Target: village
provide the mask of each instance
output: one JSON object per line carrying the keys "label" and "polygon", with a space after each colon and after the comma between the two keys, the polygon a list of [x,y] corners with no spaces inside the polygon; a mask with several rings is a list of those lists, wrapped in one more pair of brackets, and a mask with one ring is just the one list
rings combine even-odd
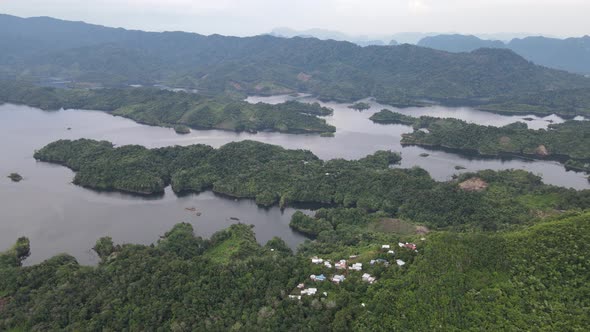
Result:
{"label": "village", "polygon": [[[361,281],[371,285],[377,282],[377,278],[363,269],[363,263],[359,261],[360,259],[359,255],[351,255],[346,259],[341,259],[332,263],[333,261],[316,256],[310,258],[311,264],[321,266],[325,272],[320,274],[310,274],[308,281],[300,282],[289,297],[290,299],[301,300],[302,296],[313,296],[319,293],[318,287],[324,282],[330,282],[336,285],[339,285],[347,280],[347,278],[360,278]],[[382,244],[376,251],[378,255],[387,255],[388,259],[382,258],[377,258],[371,259],[368,263],[368,270],[371,267],[381,265],[386,268],[393,264],[399,268],[401,268],[406,265],[405,261],[396,257],[396,253],[390,244]],[[401,249],[414,253],[418,252],[416,243],[400,242],[396,245]],[[327,297],[328,293],[324,290],[320,295]],[[425,237],[420,239],[424,241]]]}

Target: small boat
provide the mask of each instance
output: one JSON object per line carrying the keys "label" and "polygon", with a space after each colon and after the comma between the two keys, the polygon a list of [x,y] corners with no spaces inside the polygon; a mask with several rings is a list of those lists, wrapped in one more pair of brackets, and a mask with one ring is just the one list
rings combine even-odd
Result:
{"label": "small boat", "polygon": [[237,221],[241,220],[239,218],[235,217],[231,217],[228,219],[232,220]]}
{"label": "small boat", "polygon": [[200,216],[203,214],[201,212],[197,212],[196,215],[196,216]]}
{"label": "small boat", "polygon": [[196,208],[192,207],[188,208],[185,208],[185,210],[193,212],[196,211]]}

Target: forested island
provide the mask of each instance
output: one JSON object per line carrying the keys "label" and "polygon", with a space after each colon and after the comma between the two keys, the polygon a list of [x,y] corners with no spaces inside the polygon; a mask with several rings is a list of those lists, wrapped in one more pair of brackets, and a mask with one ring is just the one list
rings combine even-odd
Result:
{"label": "forested island", "polygon": [[559,124],[552,124],[546,129],[533,130],[528,128],[525,123],[519,122],[502,127],[486,126],[469,123],[462,120],[448,118],[444,119],[429,117],[415,118],[386,110],[382,110],[371,117],[374,122],[383,123],[394,123],[414,126],[414,132],[403,135],[401,143],[405,145],[415,145],[453,150],[465,153],[491,157],[518,156],[540,159],[551,159],[560,161],[571,169],[590,172],[590,130],[590,121],[569,121]]}
{"label": "forested island", "polygon": [[412,126],[417,122],[417,118],[399,113],[393,112],[387,109],[382,109],[382,110],[372,115],[369,119],[376,123],[387,124],[399,124]]}
{"label": "forested island", "polygon": [[[150,149],[140,146],[113,147],[109,142],[81,139],[76,141],[62,140],[51,143],[34,154],[37,160],[65,165],[75,171],[74,184],[100,190],[113,190],[143,194],[161,193],[168,184],[177,193],[209,190],[232,197],[254,199],[262,206],[278,205],[282,207],[305,203],[328,207],[359,208],[370,212],[383,211],[388,215],[424,223],[430,227],[473,228],[495,229],[528,221],[535,216],[536,204],[542,204],[545,209],[590,208],[590,191],[580,191],[544,185],[538,177],[523,171],[486,171],[461,175],[455,182],[436,182],[421,168],[402,169],[389,166],[401,160],[398,154],[387,151],[380,151],[359,160],[350,161],[339,159],[324,161],[306,150],[287,150],[277,146],[251,141],[229,143],[217,149],[204,145]],[[471,179],[479,179],[490,186],[488,191],[462,190],[460,184]],[[309,234],[318,232],[306,230],[295,222],[292,226]]]}
{"label": "forested island", "polygon": [[189,127],[182,125],[176,125],[178,126],[174,126],[174,129],[177,134],[184,135],[189,134],[191,131]]}
{"label": "forested island", "polygon": [[198,129],[216,129],[253,132],[262,130],[295,133],[314,133],[335,132],[335,127],[327,124],[325,120],[317,117],[332,114],[333,110],[321,106],[317,103],[309,104],[292,101],[274,105],[260,103],[252,104],[225,96],[212,97],[186,92],[176,92],[154,88],[88,89],[62,89],[36,86],[22,82],[8,81],[0,81],[0,102],[22,104],[47,110],[72,109],[98,110],[107,112],[113,115],[126,117],[143,124],[179,128],[183,126]]}
{"label": "forested island", "polygon": [[362,102],[358,102],[349,106],[349,108],[356,110],[361,111],[365,110],[370,109],[370,105],[368,103]]}
{"label": "forested island", "polygon": [[[590,262],[584,255],[590,250],[590,213],[570,212],[503,232],[469,232],[463,233],[432,231],[428,234],[413,232],[393,232],[379,227],[385,220],[354,209],[331,214],[332,221],[358,220],[359,224],[341,224],[334,230],[326,227],[314,242],[306,242],[295,254],[277,237],[262,246],[256,242],[252,228],[242,224],[234,225],[205,239],[194,235],[191,224],[177,224],[154,245],[115,244],[109,236],[99,239],[93,248],[101,259],[97,267],[80,266],[74,257],[63,253],[34,266],[20,266],[30,252],[29,240],[21,237],[12,249],[0,254],[0,330],[151,330],[155,326],[167,330],[352,330],[356,331],[427,330],[477,330],[484,326],[492,330],[542,330],[549,326],[558,330],[583,330],[590,324],[588,288]],[[343,259],[349,265],[362,264],[361,271],[344,271],[311,262],[318,261],[338,262]],[[337,283],[310,279],[311,275],[331,277],[345,273],[344,281]],[[390,245],[393,254],[382,248]]]}

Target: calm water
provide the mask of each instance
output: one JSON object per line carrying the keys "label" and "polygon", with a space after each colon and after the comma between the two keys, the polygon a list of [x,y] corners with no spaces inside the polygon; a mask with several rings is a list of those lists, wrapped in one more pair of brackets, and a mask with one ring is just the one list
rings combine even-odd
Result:
{"label": "calm water", "polygon": [[[438,180],[447,180],[457,172],[453,166],[460,165],[466,167],[466,171],[518,168],[541,174],[546,183],[581,189],[590,187],[583,174],[566,171],[561,165],[555,162],[511,160],[507,161],[471,159],[445,152],[429,151],[430,157],[419,157],[426,150],[416,147],[401,147],[399,141],[402,133],[410,132],[411,128],[399,125],[377,125],[368,120],[369,116],[385,106],[372,103],[372,110],[361,112],[348,109],[346,104],[325,103],[335,109],[335,115],[325,118],[339,130],[334,138],[324,138],[314,135],[291,135],[272,133],[249,134],[218,131],[194,131],[188,135],[178,135],[171,129],[141,125],[129,120],[94,111],[74,111],[47,112],[24,106],[0,105],[0,203],[0,250],[4,250],[13,244],[18,236],[28,236],[32,242],[32,255],[26,263],[35,263],[61,252],[73,254],[83,263],[91,264],[97,261],[90,249],[99,237],[109,235],[118,243],[153,243],[176,223],[184,221],[191,223],[199,235],[207,236],[234,223],[228,218],[239,217],[243,223],[254,224],[258,239],[262,244],[274,236],[280,236],[293,248],[306,238],[291,231],[287,224],[296,209],[261,209],[251,200],[234,200],[218,197],[211,193],[178,197],[168,189],[163,197],[149,199],[116,193],[99,193],[72,185],[73,172],[63,167],[44,163],[37,163],[32,157],[33,151],[54,140],[84,138],[108,140],[118,145],[139,144],[149,147],[203,143],[217,147],[228,142],[249,139],[281,145],[287,148],[302,148],[311,150],[322,159],[339,158],[356,159],[378,150],[387,149],[401,152],[403,157],[402,167],[420,166],[426,169]],[[504,125],[523,118],[490,114],[463,108],[454,109],[437,107],[424,109],[402,109],[412,115],[441,114],[483,124]],[[13,183],[3,177],[11,172],[18,172],[26,178],[21,183]],[[280,102],[288,97],[248,98],[252,101]],[[534,116],[535,121],[527,122],[529,126],[542,127],[549,123]],[[196,207],[203,214],[198,217],[184,208]],[[562,120],[554,116],[555,123]]]}

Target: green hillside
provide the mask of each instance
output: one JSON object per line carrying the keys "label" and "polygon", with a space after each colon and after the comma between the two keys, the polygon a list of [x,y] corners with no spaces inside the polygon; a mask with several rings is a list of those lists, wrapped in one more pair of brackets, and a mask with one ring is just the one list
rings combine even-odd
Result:
{"label": "green hillside", "polygon": [[[24,267],[11,263],[16,252],[10,251],[0,255],[0,330],[151,330],[155,325],[164,330],[356,330],[494,330],[584,330],[590,323],[589,259],[586,255],[590,241],[590,213],[573,213],[509,232],[491,233],[464,233],[434,232],[424,235],[406,235],[350,229],[346,232],[328,231],[315,241],[306,243],[298,254],[291,253],[282,240],[275,239],[263,246],[256,244],[250,226],[236,225],[216,234],[209,240],[194,236],[189,224],[178,224],[154,246],[132,245],[114,245],[109,237],[98,240],[94,249],[100,253],[101,263],[95,267],[80,266],[73,257],[63,254],[36,265]],[[332,276],[340,271],[310,263],[312,255],[333,261],[340,259],[361,263],[363,271],[349,271],[341,284],[309,281],[309,274]],[[299,283],[317,289],[316,294],[293,299],[288,296],[300,294]],[[399,241],[416,241],[417,251],[396,246]],[[364,272],[377,278],[376,283],[370,284],[361,280]],[[385,242],[394,246],[394,256],[385,252],[380,248]],[[370,260],[380,259],[386,263],[370,264]],[[404,260],[405,266],[397,266],[396,259]]]}
{"label": "green hillside", "polygon": [[0,81],[0,102],[22,104],[47,110],[72,109],[101,110],[114,115],[126,117],[144,124],[169,127],[186,126],[198,129],[216,129],[236,131],[257,131],[262,130],[295,133],[327,133],[335,131],[335,127],[327,124],[325,120],[317,117],[332,114],[332,110],[315,103],[311,104],[289,101],[274,105],[262,103],[252,104],[223,95],[210,97],[195,93],[179,92],[150,88],[94,89],[62,89],[36,86],[22,82],[8,81]]}

